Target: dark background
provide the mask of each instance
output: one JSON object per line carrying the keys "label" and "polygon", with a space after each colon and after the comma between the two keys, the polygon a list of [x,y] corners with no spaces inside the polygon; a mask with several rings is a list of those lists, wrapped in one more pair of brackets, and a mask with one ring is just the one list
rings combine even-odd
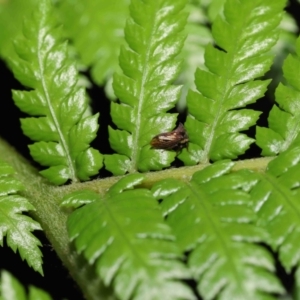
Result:
{"label": "dark background", "polygon": [[[22,261],[19,255],[14,254],[12,250],[5,245],[0,248],[0,270],[4,269],[9,271],[25,285],[31,284],[44,289],[49,292],[54,299],[74,299],[79,300],[83,299],[80,291],[71,278],[42,232],[36,232],[35,234],[43,244],[42,250],[44,258],[43,270],[44,268],[44,278],[27,266],[27,263]],[[0,61],[1,87],[1,99],[2,99],[0,115],[0,135],[5,139],[27,158],[31,161],[27,145],[32,142],[22,134],[20,126],[19,117],[26,117],[13,103],[11,96],[11,89],[23,90],[23,87],[14,78],[12,74],[7,68],[4,62]],[[110,102],[105,96],[103,90],[95,85],[87,91],[93,101],[92,105],[94,112],[100,111],[100,129],[97,137],[92,146],[100,150],[101,153],[112,153],[108,142],[107,124],[112,125],[111,119],[109,115],[109,106]],[[273,104],[271,100],[266,97],[254,104],[250,106],[257,110],[264,111],[257,125],[263,126],[267,126],[267,116]],[[296,0],[292,0],[287,9],[296,19],[300,28],[300,8],[299,4]],[[293,282],[292,277],[285,274],[281,266],[278,264],[278,273],[287,289],[290,290]],[[241,158],[251,158],[260,156],[260,150],[254,143],[251,147]],[[255,132],[254,127],[249,130],[248,134],[254,138]],[[100,176],[103,177],[110,175],[108,171],[102,170]],[[186,115],[182,115],[179,120],[184,120]],[[31,163],[38,167],[34,162]],[[177,161],[175,164],[180,165]],[[85,75],[89,76],[87,72]]]}

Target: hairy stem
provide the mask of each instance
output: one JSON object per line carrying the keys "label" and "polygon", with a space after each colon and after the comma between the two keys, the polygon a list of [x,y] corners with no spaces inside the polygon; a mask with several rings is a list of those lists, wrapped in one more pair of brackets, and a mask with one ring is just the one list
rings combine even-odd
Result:
{"label": "hairy stem", "polygon": [[61,189],[50,184],[46,180],[41,177],[36,169],[3,140],[0,137],[0,159],[9,163],[15,169],[17,173],[16,177],[24,184],[26,190],[20,193],[30,201],[37,210],[30,214],[40,223],[48,239],[65,266],[79,286],[85,298],[93,300],[101,299],[113,299],[111,291],[105,288],[96,278],[91,267],[79,256],[73,250],[69,242],[66,224],[68,213],[64,211],[59,207],[59,203],[63,195]]}

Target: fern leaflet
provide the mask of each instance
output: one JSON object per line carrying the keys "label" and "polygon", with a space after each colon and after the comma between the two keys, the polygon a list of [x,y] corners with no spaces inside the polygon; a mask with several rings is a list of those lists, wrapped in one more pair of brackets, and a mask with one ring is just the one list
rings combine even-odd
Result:
{"label": "fern leaflet", "polygon": [[276,90],[276,94],[275,95],[278,106],[275,104],[270,112],[268,120],[269,124],[269,128],[265,128],[257,126],[256,135],[257,144],[262,148],[262,155],[271,156],[282,152],[291,147],[299,145],[300,137],[299,133],[300,131],[300,110],[299,106],[300,92],[299,86],[300,86],[299,74],[300,62],[300,38],[298,38],[296,45],[296,56],[289,55],[285,61],[283,67],[283,73],[288,85],[280,83]]}
{"label": "fern leaflet", "polygon": [[26,198],[20,196],[16,193],[24,189],[21,183],[12,176],[16,173],[11,166],[4,162],[0,161],[0,245],[3,246],[3,242],[5,235],[7,244],[15,253],[18,250],[22,259],[27,261],[28,265],[32,267],[36,271],[43,274],[42,265],[42,254],[38,247],[42,243],[30,232],[32,231],[41,229],[40,225],[35,221],[26,215],[22,215],[23,212],[27,212],[35,209]]}
{"label": "fern leaflet", "polygon": [[188,150],[182,152],[179,158],[189,165],[228,158],[232,159],[245,152],[254,140],[239,132],[247,129],[256,123],[260,113],[250,109],[240,109],[246,105],[254,102],[263,95],[269,82],[255,79],[263,75],[270,68],[273,58],[268,52],[278,39],[278,25],[281,20],[284,0],[267,1],[259,0],[228,0],[224,7],[224,19],[219,15],[214,21],[212,29],[213,36],[219,48],[208,45],[205,52],[205,64],[208,71],[197,69],[195,76],[195,82],[198,91],[189,91],[187,98],[187,104],[189,112],[185,125],[191,142]]}
{"label": "fern leaflet", "polygon": [[20,32],[22,27],[22,23],[24,16],[29,15],[35,5],[37,4],[38,0],[29,0],[25,1],[21,0],[14,0],[16,1],[0,2],[0,33],[1,31],[0,40],[0,54],[2,58],[9,62],[8,58],[15,57],[16,55],[12,42],[12,41]]}
{"label": "fern leaflet", "polygon": [[51,300],[52,298],[44,291],[33,286],[29,286],[29,294],[27,298],[26,293],[24,287],[20,284],[16,278],[6,271],[2,271],[1,276],[1,297],[0,295],[1,300]]}
{"label": "fern leaflet", "polygon": [[[300,259],[300,251],[298,243],[300,236],[300,212],[299,197],[300,151],[300,147],[295,147],[282,153],[275,159],[269,163],[266,174],[260,174],[260,180],[251,192],[258,217],[257,224],[268,231],[270,233],[269,242],[273,249],[279,251],[279,258],[286,270],[289,271],[295,266],[299,269]],[[299,270],[296,271],[297,281],[299,283]]]}
{"label": "fern leaflet", "polygon": [[[194,299],[193,293],[179,280],[190,276],[181,260],[182,256],[174,241],[174,237],[169,227],[163,221],[159,207],[149,190],[143,189],[132,189],[134,185],[140,183],[143,178],[140,174],[133,174],[121,179],[107,194],[102,200],[98,195],[98,199],[87,205],[78,209],[70,215],[67,225],[71,240],[75,240],[75,246],[78,252],[82,252],[88,261],[95,264],[96,271],[106,285],[113,284],[116,295],[121,299],[157,300],[166,299],[172,300],[179,299]],[[64,203],[69,200],[65,198]]]}
{"label": "fern leaflet", "polygon": [[161,206],[168,223],[175,233],[177,241],[181,249],[189,252],[188,263],[195,279],[198,283],[197,288],[203,299],[238,300],[255,300],[276,299],[266,293],[282,293],[283,289],[274,274],[274,262],[267,250],[255,243],[265,241],[267,236],[265,231],[254,225],[255,217],[250,196],[248,192],[257,181],[256,176],[248,171],[243,171],[227,174],[233,164],[229,162],[219,162],[194,174],[192,181],[186,185],[173,179],[168,179],[155,185],[152,190],[154,195],[157,199],[163,199]]}
{"label": "fern leaflet", "polygon": [[119,69],[118,59],[120,46],[124,40],[123,30],[128,13],[129,0],[114,0],[110,1],[104,0],[91,1],[77,0],[66,0],[58,2],[58,12],[69,36],[71,37],[75,47],[79,54],[83,64],[91,68],[91,75],[96,84],[102,85],[106,83],[105,89],[108,97],[114,100],[115,96],[112,89],[112,76],[115,71]]}
{"label": "fern leaflet", "polygon": [[11,61],[14,74],[23,85],[33,89],[29,91],[13,91],[13,98],[17,106],[23,111],[35,117],[22,119],[21,124],[23,132],[33,140],[37,142],[29,146],[32,157],[43,166],[50,166],[40,173],[55,184],[62,184],[69,179],[73,181],[86,180],[91,176],[96,174],[102,165],[102,157],[98,151],[89,147],[89,143],[95,138],[98,127],[98,115],[82,117],[87,108],[87,101],[84,90],[77,86],[78,75],[75,67],[67,58],[67,44],[60,41],[59,33],[53,13],[50,0],[42,0],[31,18],[24,21],[23,36],[15,40],[15,48],[19,58]]}
{"label": "fern leaflet", "polygon": [[113,121],[119,129],[109,128],[109,139],[111,147],[118,153],[113,156],[105,156],[105,167],[114,174],[122,174],[129,172],[159,170],[170,165],[176,156],[175,152],[152,149],[149,143],[154,136],[162,132],[170,131],[175,125],[177,115],[165,113],[173,108],[179,97],[181,87],[170,85],[178,76],[180,69],[180,62],[174,59],[179,53],[183,45],[184,38],[181,33],[186,23],[186,14],[182,12],[186,1],[182,0],[174,1],[165,0],[149,1],[133,0],[130,6],[130,13],[131,17],[128,21],[125,28],[125,38],[130,48],[121,47],[120,64],[124,74],[115,74],[113,84],[114,90],[121,103],[111,103],[111,114]]}

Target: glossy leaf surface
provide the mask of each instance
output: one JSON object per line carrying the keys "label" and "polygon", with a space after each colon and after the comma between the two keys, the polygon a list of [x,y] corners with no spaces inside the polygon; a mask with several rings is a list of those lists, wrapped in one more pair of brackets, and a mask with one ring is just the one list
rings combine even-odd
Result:
{"label": "glossy leaf surface", "polygon": [[270,293],[282,293],[283,289],[274,274],[275,269],[272,257],[268,251],[257,243],[265,241],[268,235],[265,231],[255,225],[256,216],[252,208],[252,201],[248,192],[258,180],[256,175],[248,171],[243,171],[227,174],[230,169],[231,162],[220,162],[206,168],[202,171],[197,172],[190,183],[185,184],[173,179],[168,179],[155,185],[152,190],[155,197],[162,200],[161,207],[168,223],[175,233],[177,242],[182,250],[189,252],[188,264],[197,283],[197,288],[203,299],[218,299],[222,300],[235,299],[251,300],[256,299],[276,299]]}
{"label": "glossy leaf surface", "polygon": [[299,198],[300,192],[299,188],[300,186],[299,176],[300,172],[300,147],[295,147],[282,153],[275,159],[269,163],[266,174],[261,174],[260,180],[251,193],[254,200],[256,210],[258,217],[257,224],[270,232],[270,238],[269,243],[273,248],[279,252],[279,259],[288,272],[295,266],[299,267],[300,259],[300,249],[297,241],[300,239],[300,207]]}
{"label": "glossy leaf surface", "polygon": [[287,84],[280,83],[276,90],[275,96],[277,104],[273,106],[268,118],[269,128],[257,127],[256,134],[257,143],[262,149],[262,155],[269,156],[278,154],[284,151],[290,147],[299,146],[300,142],[299,131],[300,133],[300,107],[299,103],[300,99],[300,83],[299,79],[300,57],[300,39],[298,38],[296,46],[296,56],[289,55],[285,61],[283,67],[283,74],[286,80]]}
{"label": "glossy leaf surface", "polygon": [[34,117],[21,119],[22,131],[36,143],[29,146],[32,157],[43,166],[50,167],[40,173],[56,185],[64,183],[69,179],[73,181],[86,180],[97,173],[102,164],[102,157],[98,151],[89,147],[89,143],[95,138],[98,127],[98,115],[83,117],[87,107],[87,99],[84,90],[77,86],[78,78],[75,66],[69,59],[67,53],[67,44],[62,42],[58,29],[50,0],[42,0],[31,18],[25,20],[23,30],[23,36],[15,40],[15,48],[19,57],[11,61],[15,77],[25,86],[32,89],[28,91],[13,91],[13,98],[17,106],[24,112]]}
{"label": "glossy leaf surface", "polygon": [[189,278],[190,274],[180,260],[182,256],[174,241],[174,237],[168,225],[164,223],[159,207],[149,190],[141,189],[127,190],[140,183],[141,175],[132,174],[122,180],[109,190],[107,196],[103,199],[99,199],[73,212],[68,220],[68,229],[70,237],[74,241],[76,249],[91,263],[95,264],[96,271],[106,285],[112,285],[119,299],[167,299],[171,300],[180,299],[195,299],[192,292],[180,279]]}
{"label": "glossy leaf surface", "polygon": [[[181,87],[172,85],[180,70],[180,62],[176,58],[183,46],[184,38],[182,32],[186,22],[186,14],[182,12],[186,0],[171,1],[167,0],[148,1],[133,0],[130,6],[130,17],[125,28],[125,37],[128,47],[122,47],[119,60],[123,74],[115,74],[113,85],[115,93],[120,103],[111,103],[111,113],[112,119],[118,129],[109,128],[109,139],[111,147],[120,155],[105,160],[106,168],[115,174],[140,171],[159,170],[170,165],[176,156],[175,152],[151,148],[150,142],[153,137],[162,132],[170,131],[175,127],[176,115],[167,113],[175,104],[179,98]],[[122,168],[114,167],[121,162]]]}
{"label": "glossy leaf surface", "polygon": [[195,83],[198,91],[189,91],[187,98],[187,103],[189,114],[185,124],[190,140],[190,148],[183,151],[179,158],[189,165],[208,162],[209,160],[216,161],[228,158],[233,159],[244,153],[254,140],[239,132],[246,130],[255,124],[261,112],[243,108],[248,104],[253,103],[264,94],[269,81],[255,80],[267,72],[271,65],[273,58],[268,52],[277,41],[279,32],[278,27],[282,17],[282,10],[286,1],[280,0],[273,1],[253,0],[238,1],[234,0],[228,0],[224,7],[224,17],[220,15],[215,19],[212,28],[213,37],[218,48],[208,45],[205,51],[205,63],[207,70],[197,69],[195,76]]}
{"label": "glossy leaf surface", "polygon": [[25,188],[22,185],[14,176],[15,172],[11,166],[0,160],[0,239],[0,245],[3,246],[5,236],[6,238],[6,243],[14,252],[18,251],[22,259],[26,261],[30,267],[42,274],[43,274],[42,265],[42,254],[38,246],[42,246],[40,242],[32,233],[32,231],[41,229],[40,225],[30,217],[24,214],[31,210],[36,210],[27,199],[17,194],[17,193]]}

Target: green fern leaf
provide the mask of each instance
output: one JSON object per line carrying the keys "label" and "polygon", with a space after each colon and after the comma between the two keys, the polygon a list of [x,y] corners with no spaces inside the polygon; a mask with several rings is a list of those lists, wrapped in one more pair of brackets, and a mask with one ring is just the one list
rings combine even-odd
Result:
{"label": "green fern leaf", "polygon": [[104,198],[95,201],[77,210],[70,215],[67,225],[71,240],[75,240],[75,246],[78,252],[82,252],[88,261],[95,264],[96,271],[106,285],[113,284],[116,295],[121,299],[148,299],[154,300],[167,299],[171,300],[180,299],[195,299],[191,290],[177,279],[189,278],[189,274],[181,260],[182,256],[174,241],[174,237],[169,227],[163,221],[159,207],[149,190],[143,189],[129,190],[141,182],[142,176],[136,173],[124,178],[113,187]]}
{"label": "green fern leaf", "polygon": [[28,300],[49,300],[53,299],[49,296],[49,294],[45,292],[45,291],[34,286],[30,286],[29,289],[29,291]]}
{"label": "green fern leaf", "polygon": [[[22,33],[22,28],[24,16],[25,17],[29,18],[33,10],[39,2],[38,0],[29,0],[25,1],[21,0],[13,0],[15,1],[0,2],[0,30],[1,34],[0,39],[0,54],[5,61],[8,65],[12,59],[16,59],[17,55],[13,45],[12,41]],[[83,74],[79,74],[78,86],[81,86],[86,88],[91,86],[91,83],[87,77]],[[68,44],[68,49],[69,55],[71,59],[78,60],[78,55],[76,49],[72,45]],[[87,68],[81,64],[77,64],[78,70],[82,71]]]}
{"label": "green fern leaf", "polygon": [[300,40],[298,37],[296,45],[296,56],[289,55],[285,61],[283,67],[283,72],[288,85],[280,83],[276,90],[275,94],[278,105],[274,105],[270,112],[268,120],[269,128],[266,128],[257,126],[256,135],[257,144],[262,148],[262,155],[269,156],[278,154],[293,146],[299,145],[300,139],[300,113],[299,104],[300,92],[299,88],[300,84],[299,76],[300,60]]}
{"label": "green fern leaf", "polygon": [[50,167],[40,173],[55,184],[61,184],[70,179],[73,181],[86,180],[91,176],[96,174],[102,165],[102,157],[98,151],[89,147],[89,143],[95,138],[98,127],[97,120],[99,115],[82,117],[87,108],[87,99],[82,88],[77,87],[78,76],[75,66],[68,60],[66,43],[61,43],[59,33],[49,0],[42,0],[31,19],[26,19],[24,23],[23,36],[15,41],[15,47],[19,58],[11,61],[14,74],[23,85],[33,89],[29,91],[13,91],[13,98],[17,106],[23,111],[36,117],[21,119],[22,131],[33,140],[37,142],[29,146],[32,157],[43,166]]}
{"label": "green fern leaf", "polygon": [[295,53],[296,42],[298,35],[297,36],[298,28],[297,23],[293,16],[286,11],[279,26],[280,32],[279,38],[275,46],[270,50],[275,56],[274,62],[270,70],[265,77],[273,79],[268,87],[267,96],[274,101],[274,97],[275,91],[279,84],[279,83],[284,81],[283,76],[282,68],[285,60],[290,53]]}
{"label": "green fern leaf", "polygon": [[260,174],[260,180],[251,192],[255,205],[258,217],[257,224],[267,230],[270,234],[269,243],[273,249],[279,251],[279,258],[288,272],[296,265],[299,269],[300,259],[300,250],[298,244],[300,237],[300,224],[299,185],[300,163],[300,147],[295,147],[282,153],[275,159],[269,163],[266,174]]}
{"label": "green fern leaf", "polygon": [[[90,190],[86,189],[87,190],[81,190],[73,192],[64,196],[60,205],[65,208],[77,208],[83,205],[91,203],[99,199],[99,195],[94,192]],[[107,195],[112,196],[120,193],[126,190],[129,190],[142,183],[144,179],[144,176],[138,173],[134,174],[131,174],[121,179],[116,183],[107,191]]]}
{"label": "green fern leaf", "polygon": [[266,231],[254,225],[256,217],[252,209],[252,202],[248,192],[258,180],[256,175],[244,170],[239,172],[228,174],[231,166],[230,162],[219,162],[196,173],[190,183],[185,184],[173,179],[169,179],[154,186],[152,192],[157,199],[163,199],[161,206],[164,214],[167,218],[167,222],[172,228],[176,236],[177,241],[182,250],[190,252],[188,259],[188,264],[198,285],[198,290],[203,299],[238,300],[258,300],[275,299],[270,293],[282,293],[283,289],[273,273],[275,269],[273,259],[267,250],[254,243],[266,241]]}
{"label": "green fern leaf", "polygon": [[49,300],[53,299],[49,296],[49,294],[45,292],[45,291],[34,286],[30,286],[29,289],[29,291],[28,300]]}
{"label": "green fern leaf", "polygon": [[145,179],[143,175],[139,174],[131,174],[121,179],[111,187],[107,193],[107,195],[112,196],[124,192],[122,191],[130,190],[142,183],[144,180]]}
{"label": "green fern leaf", "polygon": [[213,23],[212,32],[216,43],[221,49],[208,45],[205,52],[205,64],[208,71],[197,69],[195,76],[195,82],[198,91],[190,91],[187,97],[187,104],[189,112],[185,125],[191,142],[188,149],[183,150],[179,158],[189,165],[208,162],[210,160],[216,161],[228,158],[233,159],[244,153],[254,140],[239,132],[247,129],[256,123],[260,113],[249,109],[240,109],[248,104],[253,103],[264,94],[269,81],[254,80],[265,74],[270,67],[273,59],[271,55],[267,53],[276,42],[278,37],[278,26],[280,22],[285,1],[281,0],[270,1],[254,0],[246,0],[242,1],[234,0],[228,0],[224,7],[224,18],[218,16]]}
{"label": "green fern leaf", "polygon": [[21,300],[26,300],[26,295],[24,287],[19,283],[17,279],[12,276],[11,274],[6,271],[2,271],[1,276],[1,299],[6,300],[16,299]]}
{"label": "green fern leaf", "polygon": [[74,0],[58,1],[58,11],[62,22],[69,37],[71,37],[75,47],[79,54],[83,64],[91,68],[91,75],[95,83],[101,85],[106,84],[106,93],[111,99],[115,98],[112,88],[112,76],[115,71],[119,69],[118,59],[120,46],[124,41],[123,30],[128,13],[129,0],[115,0],[111,1],[103,0],[94,1]]}
{"label": "green fern leaf", "polygon": [[11,166],[4,162],[0,161],[0,208],[1,206],[0,215],[0,245],[3,246],[4,239],[5,235],[7,244],[15,253],[18,250],[22,259],[27,261],[28,265],[41,274],[43,274],[42,265],[42,254],[38,247],[41,245],[40,241],[30,232],[41,229],[40,225],[29,217],[21,214],[35,209],[26,198],[19,196],[17,193],[24,188],[20,182],[12,176],[16,173]]}
{"label": "green fern leaf", "polygon": [[2,271],[1,276],[1,294],[0,299],[3,300],[27,300],[25,299],[32,300],[51,300],[51,297],[44,291],[33,286],[29,286],[29,294],[27,298],[26,293],[24,287],[19,283],[17,279],[8,272],[6,271]]}
{"label": "green fern leaf", "polygon": [[[176,115],[165,112],[173,108],[179,97],[181,87],[170,85],[178,76],[180,69],[180,62],[174,59],[179,53],[183,45],[184,39],[182,32],[186,22],[186,14],[182,12],[186,0],[171,1],[166,0],[148,1],[133,0],[130,7],[130,17],[125,28],[125,38],[130,48],[121,47],[120,64],[124,74],[115,74],[113,85],[116,96],[120,99],[120,103],[111,103],[111,115],[113,121],[119,129],[109,128],[109,139],[111,147],[119,154],[117,158],[105,159],[106,168],[115,174],[140,171],[159,170],[170,165],[177,153],[158,149],[151,149],[150,142],[153,137],[159,133],[168,131],[175,127]],[[123,168],[116,168],[117,163],[121,164]]]}
{"label": "green fern leaf", "polygon": [[104,158],[106,169],[110,170],[114,175],[122,175],[126,173],[130,166],[130,159],[126,157],[124,157],[124,155],[117,154],[114,154],[110,155],[104,155]]}
{"label": "green fern leaf", "polygon": [[77,208],[86,204],[92,203],[93,202],[99,199],[99,195],[95,194],[96,193],[90,190],[84,189],[82,190],[80,190],[67,195],[63,197],[61,204],[62,207],[67,208]]}
{"label": "green fern leaf", "polygon": [[0,33],[1,31],[0,40],[0,56],[6,60],[9,58],[16,56],[13,45],[12,41],[16,36],[20,34],[22,26],[22,23],[24,16],[28,16],[38,1],[36,0],[29,0],[25,1],[21,0],[16,0],[12,1],[0,1]]}

